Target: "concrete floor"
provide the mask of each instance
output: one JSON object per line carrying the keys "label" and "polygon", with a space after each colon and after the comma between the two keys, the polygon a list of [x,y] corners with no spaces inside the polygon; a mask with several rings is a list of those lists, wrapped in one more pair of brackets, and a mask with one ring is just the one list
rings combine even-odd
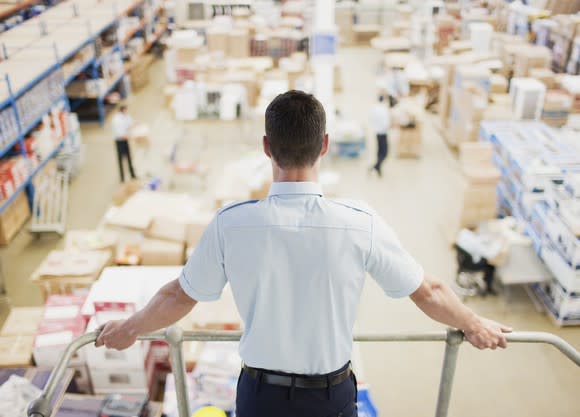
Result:
{"label": "concrete floor", "polygon": [[[424,154],[420,160],[399,160],[389,157],[382,180],[367,174],[375,144],[369,140],[369,154],[357,160],[327,160],[323,168],[339,172],[342,178],[337,191],[341,196],[365,199],[393,225],[403,243],[431,274],[450,281],[454,275],[454,257],[445,234],[458,211],[458,198],[462,184],[457,162],[431,123],[426,123]],[[512,345],[508,350],[499,352],[481,352],[467,345],[461,348],[449,416],[574,417],[580,416],[580,370],[551,347],[535,345]],[[444,345],[435,343],[425,344],[368,344],[361,346],[364,372],[360,379],[368,383],[382,416],[424,416],[433,415]],[[236,158],[241,153],[258,149],[263,129],[260,118],[231,123],[201,122],[182,124],[174,122],[162,103],[163,66],[158,62],[151,72],[152,79],[148,87],[132,96],[129,102],[130,110],[136,119],[150,123],[155,141],[157,162],[169,152],[171,142],[180,137],[193,149],[203,147],[201,158],[210,169],[210,178],[219,175],[223,161]],[[113,191],[118,183],[116,163],[109,129],[83,125],[83,136],[87,147],[85,167],[70,187],[69,229],[95,227],[107,208]],[[47,252],[62,244],[57,237],[44,237],[35,241],[27,232],[22,232],[10,246],[0,252],[9,300],[14,305],[36,305],[40,303],[40,293],[27,279]],[[387,299],[372,280],[368,280],[361,301],[357,332],[423,331],[444,328],[426,318],[409,300]],[[366,122],[368,108],[375,98],[374,75],[381,56],[371,49],[354,48],[342,50],[338,58],[343,65],[344,91],[337,97],[337,107],[347,116]],[[580,350],[580,328],[556,328],[545,315],[538,314],[523,292],[511,296],[510,305],[506,305],[502,297],[468,300],[471,307],[481,314],[513,326],[517,330],[549,331],[563,337]]]}

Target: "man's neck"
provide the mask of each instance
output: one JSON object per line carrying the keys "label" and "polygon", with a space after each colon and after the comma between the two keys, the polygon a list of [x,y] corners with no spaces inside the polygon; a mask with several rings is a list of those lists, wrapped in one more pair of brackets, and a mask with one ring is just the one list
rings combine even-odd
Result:
{"label": "man's neck", "polygon": [[317,169],[312,167],[306,168],[302,168],[282,169],[274,166],[273,172],[273,176],[274,182],[318,182],[318,174]]}

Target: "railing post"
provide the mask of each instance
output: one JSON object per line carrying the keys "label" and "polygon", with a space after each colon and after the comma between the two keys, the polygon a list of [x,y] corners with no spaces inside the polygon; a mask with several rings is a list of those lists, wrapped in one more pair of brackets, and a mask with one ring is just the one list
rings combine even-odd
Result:
{"label": "railing post", "polygon": [[448,329],[447,332],[446,345],[439,388],[435,417],[447,417],[455,372],[459,347],[463,340],[463,332],[453,329]]}
{"label": "railing post", "polygon": [[165,337],[170,347],[170,357],[171,367],[174,375],[179,417],[189,417],[190,413],[188,391],[187,387],[185,363],[183,357],[182,345],[183,339],[183,330],[178,326],[174,325],[166,329]]}

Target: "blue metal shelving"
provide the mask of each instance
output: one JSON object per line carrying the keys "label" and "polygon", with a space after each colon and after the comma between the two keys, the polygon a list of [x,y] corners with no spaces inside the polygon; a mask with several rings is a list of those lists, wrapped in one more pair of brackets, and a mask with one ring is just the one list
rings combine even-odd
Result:
{"label": "blue metal shelving", "polygon": [[59,143],[51,153],[37,166],[23,183],[18,186],[13,194],[0,205],[0,215],[18,196],[18,195],[31,185],[34,178],[44,167],[50,160],[55,158],[58,153],[64,145],[66,141],[70,136],[69,135]]}
{"label": "blue metal shelving", "polygon": [[[146,0],[139,0],[126,9],[115,15],[111,15],[111,22],[94,31],[90,29],[90,21],[87,26],[87,38],[76,48],[59,58],[55,44],[55,60],[53,65],[22,87],[16,91],[12,91],[9,74],[4,77],[8,93],[8,98],[0,102],[0,110],[8,108],[13,109],[17,132],[15,137],[0,146],[0,158],[4,157],[15,145],[20,144],[22,155],[26,158],[24,140],[31,130],[35,128],[42,119],[52,108],[60,103],[64,104],[65,109],[70,110],[70,103],[66,93],[66,86],[70,83],[81,73],[92,67],[94,76],[98,76],[98,70],[107,56],[116,51],[122,52],[126,42],[132,37],[156,19],[161,7],[156,8],[150,21],[142,21],[138,29],[124,39],[118,40],[116,44],[101,57],[91,57],[78,66],[75,70],[62,80],[62,87],[63,95],[55,99],[51,105],[40,113],[31,121],[24,126],[19,114],[17,104],[18,99],[40,82],[62,67],[65,62],[76,54],[83,48],[94,43],[101,34],[119,22],[122,17],[128,15],[136,8],[144,4]],[[55,158],[61,149],[74,133],[71,133],[61,141],[49,155],[33,170],[29,176],[15,191],[10,197],[0,203],[0,214],[8,207],[20,193],[26,190],[31,202],[33,197],[33,189],[32,182],[34,178],[50,160]],[[97,97],[88,97],[84,99],[96,100],[98,108],[100,125],[104,124],[105,116],[105,98],[124,78],[126,71],[122,71]]]}

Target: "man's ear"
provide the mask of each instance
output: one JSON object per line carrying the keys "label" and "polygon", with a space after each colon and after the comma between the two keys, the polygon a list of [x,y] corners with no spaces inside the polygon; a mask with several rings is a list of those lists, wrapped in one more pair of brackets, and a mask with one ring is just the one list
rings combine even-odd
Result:
{"label": "man's ear", "polygon": [[263,151],[271,160],[272,156],[270,148],[269,143],[267,136],[263,136]]}
{"label": "man's ear", "polygon": [[321,151],[320,155],[321,157],[325,156],[328,152],[329,148],[329,137],[328,133],[326,133],[323,138],[323,142]]}

